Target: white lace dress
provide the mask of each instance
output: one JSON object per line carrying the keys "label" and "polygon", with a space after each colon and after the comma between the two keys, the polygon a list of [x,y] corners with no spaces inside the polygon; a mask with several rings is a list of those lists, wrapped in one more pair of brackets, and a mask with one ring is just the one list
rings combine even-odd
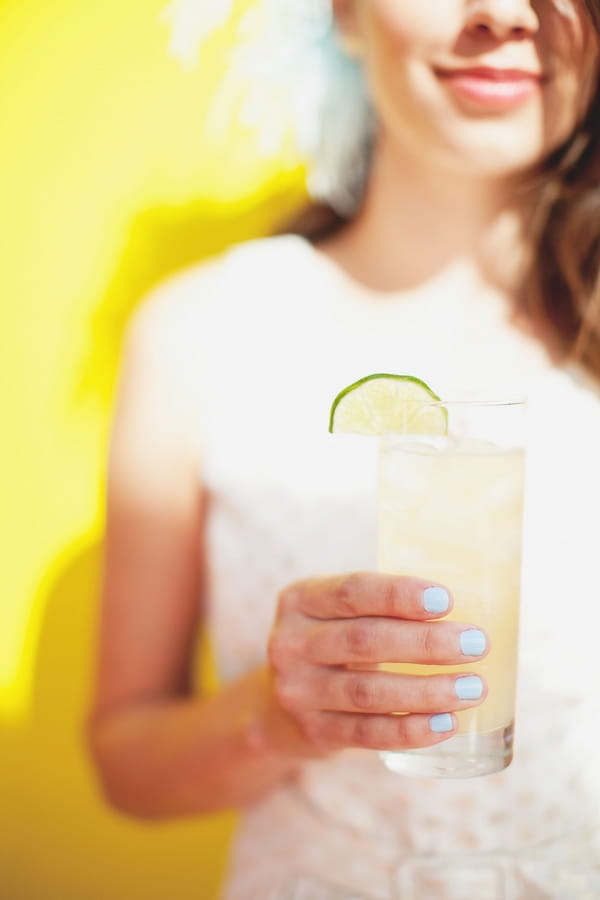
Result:
{"label": "white lace dress", "polygon": [[460,781],[407,778],[386,772],[375,752],[351,751],[307,765],[301,777],[278,788],[242,818],[233,847],[225,900],[351,900],[598,900],[600,896],[600,701],[600,397],[597,386],[576,371],[548,369],[527,339],[508,329],[500,305],[450,297],[444,302],[420,295],[370,301],[304,240],[293,236],[249,242],[224,256],[215,294],[199,299],[198,363],[203,391],[200,413],[203,442],[203,478],[210,495],[208,525],[210,625],[222,680],[226,681],[262,661],[277,593],[289,581],[308,575],[374,568],[374,441],[327,434],[329,404],[339,388],[375,370],[414,373],[448,396],[476,383],[484,391],[507,383],[507,373],[524,372],[530,398],[531,434],[527,487],[521,662],[515,761],[506,771],[490,777]]}

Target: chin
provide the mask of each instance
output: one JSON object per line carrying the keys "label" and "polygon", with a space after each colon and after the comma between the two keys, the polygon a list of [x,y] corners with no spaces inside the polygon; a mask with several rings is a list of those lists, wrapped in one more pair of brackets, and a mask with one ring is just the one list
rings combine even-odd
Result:
{"label": "chin", "polygon": [[504,179],[523,174],[535,168],[564,142],[570,132],[566,131],[563,135],[557,135],[551,139],[549,135],[540,135],[539,126],[527,131],[497,128],[482,136],[469,135],[467,140],[451,141],[446,145],[444,156],[450,169],[457,174],[461,172],[464,176],[498,179]]}
{"label": "chin", "polygon": [[547,157],[548,153],[540,151],[518,154],[487,153],[487,152],[478,153],[471,148],[471,153],[465,151],[460,157],[456,157],[448,169],[457,175],[484,180],[504,180],[523,175],[534,169]]}

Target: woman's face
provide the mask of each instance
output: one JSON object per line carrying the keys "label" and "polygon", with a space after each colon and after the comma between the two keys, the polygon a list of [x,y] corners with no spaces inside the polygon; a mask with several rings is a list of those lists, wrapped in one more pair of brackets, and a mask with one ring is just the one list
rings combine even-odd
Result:
{"label": "woman's face", "polygon": [[582,0],[355,0],[334,0],[341,28],[346,33],[349,48],[363,58],[383,137],[404,150],[437,159],[452,169],[480,175],[500,176],[515,173],[538,162],[567,139],[587,109],[595,87],[598,64],[598,44]]}

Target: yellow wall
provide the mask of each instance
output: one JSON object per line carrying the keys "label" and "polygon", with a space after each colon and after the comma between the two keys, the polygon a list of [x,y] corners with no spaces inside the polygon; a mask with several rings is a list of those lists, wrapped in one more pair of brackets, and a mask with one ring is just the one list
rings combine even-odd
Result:
{"label": "yellow wall", "polygon": [[225,35],[213,44],[203,71],[185,72],[165,54],[166,32],[157,19],[164,0],[0,0],[0,311],[2,434],[0,649],[0,900],[207,900],[213,896],[223,862],[230,817],[147,827],[121,818],[102,807],[81,743],[80,725],[88,693],[102,523],[103,464],[112,391],[123,321],[147,288],[169,272],[234,240],[265,231],[283,207],[291,208],[300,197],[299,174],[251,159],[247,136],[237,133],[231,142],[206,141],[204,119],[222,69]]}

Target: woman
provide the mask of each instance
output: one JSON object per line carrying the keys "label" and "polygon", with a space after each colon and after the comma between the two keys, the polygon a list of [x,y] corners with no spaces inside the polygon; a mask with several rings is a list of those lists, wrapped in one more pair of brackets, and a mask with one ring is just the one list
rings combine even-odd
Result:
{"label": "woman", "polygon": [[[90,728],[93,754],[109,801],[131,815],[154,819],[245,806],[225,895],[230,900],[285,897],[451,898],[578,898],[600,896],[598,733],[595,558],[600,414],[598,60],[600,5],[596,0],[436,0],[435,8],[421,0],[335,0],[336,23],[345,52],[365,71],[375,118],[367,176],[350,217],[345,183],[341,218],[312,242],[293,234],[249,243],[162,286],[137,312],[129,330],[110,456],[105,576],[99,670]],[[421,678],[350,670],[341,665],[418,657],[422,663],[464,663],[459,636],[479,623],[450,623],[426,610],[427,571],[408,578],[373,573],[369,441],[344,449],[325,433],[329,403],[341,387],[373,371],[412,372],[447,396],[477,385],[482,393],[516,387],[530,395],[532,427],[526,541],[518,743],[514,763],[500,774],[466,783],[397,777],[384,770],[373,748],[429,747],[455,731],[438,732],[440,709],[452,713],[486,700],[460,700],[456,674]],[[215,646],[223,687],[210,699],[193,694],[190,671],[195,641],[205,621]]]}

